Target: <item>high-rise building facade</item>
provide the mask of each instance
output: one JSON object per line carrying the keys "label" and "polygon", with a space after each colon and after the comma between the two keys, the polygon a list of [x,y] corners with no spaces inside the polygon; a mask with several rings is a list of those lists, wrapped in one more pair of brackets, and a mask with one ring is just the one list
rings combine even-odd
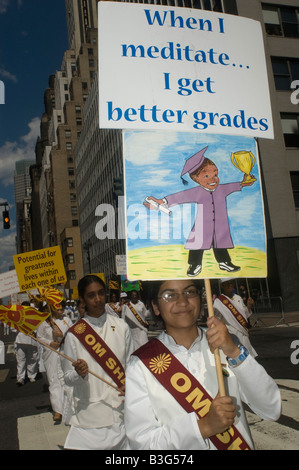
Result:
{"label": "high-rise building facade", "polygon": [[16,209],[17,233],[17,253],[20,253],[24,251],[30,251],[32,244],[32,240],[30,219],[31,189],[30,170],[30,166],[36,163],[32,160],[24,160],[16,162],[14,176],[14,190]]}
{"label": "high-rise building facade", "polygon": [[90,30],[97,28],[98,21],[97,12],[97,1],[93,0],[65,0],[67,25],[69,48],[75,51],[76,57],[79,52],[81,45],[88,42],[87,38]]}

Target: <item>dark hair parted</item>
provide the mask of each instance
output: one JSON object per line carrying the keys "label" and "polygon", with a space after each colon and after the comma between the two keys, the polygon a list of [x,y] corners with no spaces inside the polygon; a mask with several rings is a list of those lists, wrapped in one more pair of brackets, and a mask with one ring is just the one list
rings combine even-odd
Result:
{"label": "dark hair parted", "polygon": [[87,275],[80,279],[78,283],[78,292],[79,296],[83,298],[85,293],[86,287],[92,283],[96,282],[97,283],[102,285],[105,290],[106,288],[106,286],[103,280],[99,277],[95,275],[89,274],[91,275]]}

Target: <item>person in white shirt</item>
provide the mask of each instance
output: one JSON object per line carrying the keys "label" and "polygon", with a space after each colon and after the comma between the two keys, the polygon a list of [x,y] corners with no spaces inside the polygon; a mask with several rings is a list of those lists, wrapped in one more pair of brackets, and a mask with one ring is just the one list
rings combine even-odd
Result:
{"label": "person in white shirt", "polygon": [[254,303],[253,299],[250,296],[247,301],[247,307],[244,303],[242,298],[235,293],[234,283],[232,278],[223,278],[221,281],[221,295],[216,297],[213,304],[214,312],[215,316],[221,319],[226,325],[230,333],[238,338],[241,343],[249,350],[250,354],[254,357],[258,355],[251,343],[249,337],[249,331],[250,327],[249,318],[252,313],[252,307]]}
{"label": "person in white shirt", "polygon": [[[50,399],[53,412],[53,420],[58,423],[62,420],[64,396],[64,391],[58,375],[58,367],[59,355],[54,351],[43,345],[43,350],[42,357],[47,376],[49,387]],[[66,332],[72,325],[72,321],[67,317],[63,315],[64,311],[64,305],[57,309],[52,308],[51,316],[40,325],[37,330],[37,338],[50,347],[56,349],[60,349],[61,343]]]}
{"label": "person in white shirt", "polygon": [[120,303],[117,298],[117,294],[114,292],[113,291],[110,295],[110,302],[106,303],[106,307],[105,308],[107,313],[108,313],[114,316],[121,317],[122,307]]}
{"label": "person in white shirt", "polygon": [[[223,322],[214,316],[207,321],[208,330],[198,328],[197,324],[201,303],[200,292],[194,280],[169,280],[153,283],[151,298],[154,314],[163,318],[165,330],[133,354],[126,372],[125,425],[131,449],[138,450],[183,450],[238,449],[253,449],[254,446],[242,403],[247,403],[250,408],[263,419],[277,420],[281,412],[281,401],[279,389],[274,381],[243,347],[235,344]],[[218,384],[214,356],[215,347],[221,351],[225,365],[225,397],[218,393]]]}
{"label": "person in white shirt", "polygon": [[137,291],[131,291],[130,300],[122,306],[122,318],[126,321],[130,328],[134,343],[134,344],[136,350],[148,341],[148,331],[149,325],[146,319],[149,313],[143,302],[139,300]]}
{"label": "person in white shirt", "polygon": [[[24,385],[26,376],[30,382],[35,382],[36,378],[39,368],[39,358],[38,343],[34,339],[27,335],[21,332],[19,332],[16,337],[14,342],[16,354],[17,368],[17,385]],[[30,303],[25,301],[22,305],[30,306]]]}
{"label": "person in white shirt", "polygon": [[104,282],[96,275],[87,275],[79,281],[78,288],[80,298],[84,304],[86,313],[69,331],[65,339],[63,349],[64,354],[74,359],[73,363],[63,358],[61,361],[65,384],[73,387],[74,412],[70,420],[71,427],[64,445],[65,449],[87,450],[128,449],[123,420],[124,382],[125,376],[124,372],[130,356],[134,349],[129,327],[121,318],[107,314],[105,310],[106,296],[106,288]]}

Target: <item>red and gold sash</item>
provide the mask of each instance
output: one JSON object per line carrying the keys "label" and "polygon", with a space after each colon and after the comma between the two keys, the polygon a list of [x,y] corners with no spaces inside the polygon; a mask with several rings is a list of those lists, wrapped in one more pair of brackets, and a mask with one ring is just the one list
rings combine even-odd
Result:
{"label": "red and gold sash", "polygon": [[149,328],[149,323],[144,321],[136,311],[130,302],[128,302],[127,305],[130,309],[133,314],[136,318],[141,324],[143,326],[146,328]]}
{"label": "red and gold sash", "polygon": [[[183,408],[188,413],[196,412],[199,418],[203,418],[209,411],[212,402],[212,398],[198,381],[183,365],[158,339],[154,338],[133,353],[141,360],[154,376],[162,385],[177,401]],[[233,424],[226,432],[213,436],[209,438],[218,450],[251,450],[249,446],[235,426]]]}
{"label": "red and gold sash", "polygon": [[120,316],[120,314],[118,310],[113,303],[110,303],[108,304],[115,313],[119,316]]}
{"label": "red and gold sash", "polygon": [[84,319],[81,319],[67,331],[70,332],[78,339],[88,352],[96,361],[116,384],[119,387],[125,383],[125,372],[121,363],[112,351],[104,341]]}
{"label": "red and gold sash", "polygon": [[229,310],[233,315],[240,325],[248,332],[249,330],[249,324],[245,318],[243,316],[237,309],[229,300],[226,296],[222,295],[219,295],[218,298]]}

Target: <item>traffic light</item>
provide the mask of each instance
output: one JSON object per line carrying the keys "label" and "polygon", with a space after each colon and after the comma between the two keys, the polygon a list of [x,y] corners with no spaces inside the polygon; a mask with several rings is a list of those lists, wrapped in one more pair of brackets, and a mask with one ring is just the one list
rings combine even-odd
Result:
{"label": "traffic light", "polygon": [[9,212],[8,210],[4,210],[3,213],[3,228],[6,229],[10,229],[10,221]]}

